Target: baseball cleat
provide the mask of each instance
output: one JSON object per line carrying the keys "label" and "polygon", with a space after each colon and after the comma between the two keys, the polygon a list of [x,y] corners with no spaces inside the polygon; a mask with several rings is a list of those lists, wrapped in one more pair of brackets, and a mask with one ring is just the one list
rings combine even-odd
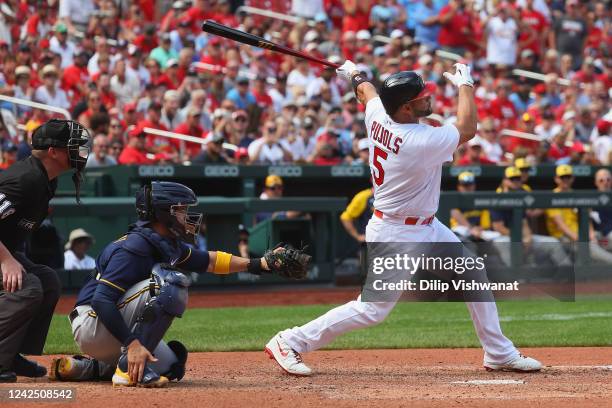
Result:
{"label": "baseball cleat", "polygon": [[526,357],[521,354],[513,360],[503,364],[489,363],[484,363],[484,368],[488,371],[503,371],[526,372],[531,372],[540,371],[542,368],[542,364],[537,360],[530,357]]}
{"label": "baseball cleat", "polygon": [[303,362],[301,355],[290,347],[278,333],[268,342],[264,350],[270,359],[274,359],[280,366],[283,370],[289,374],[299,376],[308,376],[312,374],[312,370],[307,366]]}
{"label": "baseball cleat", "polygon": [[51,380],[56,381],[83,381],[100,380],[100,368],[97,360],[81,355],[76,355],[72,356],[65,356],[53,359],[50,365],[48,378]]}
{"label": "baseball cleat", "polygon": [[169,382],[168,378],[160,375],[146,365],[145,368],[142,380],[137,383],[131,381],[127,371],[127,354],[122,354],[117,365],[115,372],[112,378],[113,386],[123,386],[132,387],[136,386],[146,388],[161,388],[166,386]]}

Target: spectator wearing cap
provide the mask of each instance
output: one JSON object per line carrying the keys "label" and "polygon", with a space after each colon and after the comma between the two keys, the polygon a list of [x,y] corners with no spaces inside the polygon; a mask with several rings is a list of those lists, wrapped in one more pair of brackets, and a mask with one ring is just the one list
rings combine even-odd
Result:
{"label": "spectator wearing cap", "polygon": [[169,60],[173,59],[176,60],[178,59],[178,52],[171,47],[171,41],[169,33],[162,33],[160,45],[151,51],[149,57],[157,61],[161,68],[165,69]]}
{"label": "spectator wearing cap", "polygon": [[226,94],[225,98],[233,102],[237,109],[247,110],[251,107],[257,103],[256,99],[252,92],[249,89],[249,79],[245,76],[241,76],[237,78],[236,87],[232,89]]}
{"label": "spectator wearing cap", "polygon": [[[162,105],[156,102],[153,102],[148,105],[146,118],[137,123],[136,128],[140,131],[147,127],[166,131],[170,130],[161,122]],[[163,152],[172,152],[176,151],[179,145],[177,140],[150,134],[147,137],[147,142],[146,146],[148,150],[154,153]]]}
{"label": "spectator wearing cap", "polygon": [[[201,111],[194,106],[191,106],[187,112],[185,121],[174,128],[174,132],[190,136],[199,137],[204,137],[204,129],[200,125],[200,121]],[[201,144],[189,142],[180,142],[185,144],[185,152],[188,157],[194,157],[201,152],[202,148]]]}
{"label": "spectator wearing cap", "polygon": [[273,103],[274,110],[276,113],[280,113],[284,106],[289,103],[293,103],[293,98],[292,94],[288,92],[287,87],[287,77],[283,74],[279,74],[275,79],[275,83],[273,88],[268,91],[268,93],[272,99]]}
{"label": "spectator wearing cap", "polygon": [[555,48],[562,54],[570,54],[573,59],[573,68],[576,69],[582,64],[582,54],[584,42],[587,36],[588,31],[587,22],[581,16],[579,10],[579,0],[567,0],[565,4],[565,14],[556,19],[550,32],[549,41],[553,48]]}
{"label": "spectator wearing cap", "polygon": [[124,165],[131,165],[152,164],[153,161],[147,154],[146,144],[147,136],[141,128],[136,127],[128,133],[128,142],[121,152],[117,160],[118,163]]}
{"label": "spectator wearing cap", "polygon": [[440,8],[431,0],[425,0],[421,2],[418,2],[414,7],[414,12],[410,14],[412,20],[414,20],[415,28],[415,41],[419,42],[427,47],[429,51],[432,51],[439,47],[438,38],[440,30],[439,18]]}
{"label": "spectator wearing cap", "polygon": [[182,80],[179,75],[179,64],[177,59],[171,59],[167,61],[166,68],[163,73],[159,76],[155,82],[155,84],[158,88],[163,87],[167,90],[177,91],[182,82]]}
{"label": "spectator wearing cap", "polygon": [[[18,66],[15,70],[15,78],[16,82],[13,88],[14,96],[15,97],[20,99],[31,100],[34,94],[34,90],[30,84],[31,78],[31,69],[27,66]],[[18,116],[26,112],[30,112],[32,108],[22,105],[17,105],[17,112]]]}
{"label": "spectator wearing cap", "polygon": [[17,161],[17,153],[18,149],[16,145],[9,140],[7,140],[2,144],[1,149],[1,154],[0,169],[5,170],[10,166]]}
{"label": "spectator wearing cap", "polygon": [[[531,229],[527,220],[524,214],[522,216],[522,243],[527,247],[535,254],[535,258],[539,265],[544,265],[543,261],[545,260],[549,263],[556,266],[571,266],[570,259],[558,240],[556,238],[547,236],[534,234]],[[493,240],[500,256],[503,261],[507,266],[511,266],[511,243],[510,230],[513,220],[513,209],[491,210],[491,221],[493,230],[501,234]],[[515,167],[507,167],[504,172],[504,177],[501,188],[497,192],[502,194],[512,192],[518,192],[523,191],[522,184],[521,173],[519,169]]]}
{"label": "spectator wearing cap", "polygon": [[53,37],[49,40],[49,50],[61,56],[62,58],[62,63],[61,67],[65,68],[72,65],[72,58],[76,50],[76,46],[73,41],[68,39],[68,28],[65,24],[60,22],[55,25]]}
{"label": "spectator wearing cap", "polygon": [[203,151],[193,158],[192,162],[195,164],[224,164],[228,163],[228,158],[223,148],[224,138],[222,134],[218,132],[211,132],[207,137],[205,147]]}
{"label": "spectator wearing cap", "polygon": [[589,143],[591,134],[592,134],[595,128],[596,122],[594,114],[590,108],[591,107],[583,107],[579,109],[579,114],[576,123],[574,127],[575,133],[575,139],[583,143]]}
{"label": "spectator wearing cap", "polygon": [[595,156],[601,165],[608,166],[612,164],[612,137],[611,132],[612,126],[612,122],[601,118],[597,123],[596,130],[594,137],[592,140],[592,149]]}
{"label": "spectator wearing cap", "polygon": [[180,20],[174,30],[170,31],[169,35],[170,37],[171,47],[176,53],[180,53],[183,48],[188,46],[192,43],[194,39],[191,27],[191,22],[185,18]]}
{"label": "spectator wearing cap", "polygon": [[88,56],[84,50],[76,50],[73,59],[73,64],[67,67],[63,70],[62,83],[62,88],[66,91],[69,98],[73,103],[75,103],[85,96],[88,90],[86,85],[89,83],[90,77],[87,66]]}
{"label": "spectator wearing cap", "polygon": [[65,91],[58,86],[58,73],[57,68],[53,65],[49,64],[44,66],[40,75],[44,83],[37,88],[34,94],[34,100],[41,103],[57,107],[66,109],[70,108],[70,103]]}
{"label": "spectator wearing cap", "polygon": [[209,38],[208,43],[206,47],[206,52],[201,56],[200,62],[214,66],[221,67],[225,67],[227,63],[226,59],[222,50],[222,39],[216,36],[213,36]]}
{"label": "spectator wearing cap", "polygon": [[458,160],[457,165],[463,166],[472,165],[491,165],[495,163],[487,158],[483,151],[482,146],[482,142],[480,136],[476,136],[467,143],[468,147],[463,157]]}
{"label": "spectator wearing cap", "polygon": [[99,134],[94,137],[93,141],[92,154],[88,158],[86,166],[87,168],[112,166],[117,164],[116,159],[108,155],[109,145],[109,138],[103,134]]}
{"label": "spectator wearing cap", "polygon": [[357,139],[355,145],[356,147],[355,152],[357,157],[351,161],[351,165],[355,165],[368,166],[369,164],[369,142],[366,136],[365,138]]}
{"label": "spectator wearing cap", "polygon": [[248,148],[248,147],[254,140],[248,133],[249,118],[247,112],[243,110],[238,110],[233,112],[231,118],[232,129],[230,138],[230,142],[240,147]]}
{"label": "spectator wearing cap", "polygon": [[273,103],[272,99],[267,92],[267,78],[264,76],[257,76],[253,83],[252,87],[251,92],[254,96],[258,107],[265,111],[266,110],[271,107]]}
{"label": "spectator wearing cap", "polygon": [[[280,176],[272,174],[273,175],[268,175],[264,181],[264,188],[259,197],[261,200],[278,199],[283,197],[284,185],[282,178]],[[296,211],[280,211],[272,213],[268,212],[257,213],[255,218],[257,223],[261,222],[268,219],[292,219],[300,217],[303,213]]]}
{"label": "spectator wearing cap", "polygon": [[291,162],[293,159],[290,152],[284,148],[282,144],[279,142],[278,127],[275,121],[271,120],[264,121],[262,132],[262,136],[258,139],[254,141],[248,146],[248,150],[251,163],[264,164],[279,164],[285,162]]}
{"label": "spectator wearing cap", "polygon": [[95,260],[87,254],[94,242],[94,237],[82,228],[78,228],[70,232],[69,239],[65,245],[64,260],[64,270],[94,270],[96,266]]}
{"label": "spectator wearing cap", "polygon": [[510,94],[508,98],[513,104],[517,112],[522,114],[522,113],[526,112],[528,107],[535,101],[530,95],[531,90],[531,86],[527,78],[523,77],[519,77],[516,82],[516,90]]}
{"label": "spectator wearing cap", "polygon": [[415,70],[420,74],[424,81],[438,82],[440,78],[438,74],[433,70],[433,57],[429,54],[424,54],[419,57],[418,62],[418,69]]}
{"label": "spectator wearing cap", "polygon": [[[464,210],[458,209],[451,209],[450,229],[461,238],[477,241],[486,238],[489,240],[496,236],[489,231],[491,227],[490,213],[488,210],[472,209]],[[476,189],[475,175],[471,172],[466,171],[459,174],[457,180],[457,191],[460,193],[473,193]],[[488,232],[483,234],[484,230]]]}
{"label": "spectator wearing cap", "polygon": [[[612,252],[612,207],[610,206],[605,207],[593,208],[591,214],[591,218],[593,222],[597,238],[605,249]],[[601,168],[595,174],[594,180],[597,190],[603,193],[610,193],[612,190],[612,175],[609,169]]]}
{"label": "spectator wearing cap", "polygon": [[498,134],[495,127],[494,121],[490,118],[485,118],[480,124],[479,132],[478,133],[482,140],[480,140],[484,154],[489,160],[495,163],[500,163],[504,157],[504,151],[499,141]]}
{"label": "spectator wearing cap", "polygon": [[140,87],[144,87],[145,84],[151,82],[150,73],[144,65],[143,63],[142,54],[141,50],[133,44],[129,44],[127,49],[128,53],[126,68],[127,73],[126,74],[134,77],[138,79]]}
{"label": "spectator wearing cap", "polygon": [[571,155],[573,143],[568,141],[569,131],[566,129],[564,129],[555,135],[550,146],[548,150],[548,159],[558,164],[568,163]]}
{"label": "spectator wearing cap", "polygon": [[92,118],[101,113],[106,114],[106,109],[103,104],[101,99],[100,92],[94,88],[88,92],[85,100],[86,102],[86,109],[82,113],[78,115],[78,119],[79,123],[83,124],[87,129],[92,129]]}
{"label": "spectator wearing cap", "polygon": [[[579,222],[577,209],[573,208],[550,208],[545,210],[546,216],[546,225],[550,235],[566,243],[574,243],[578,242],[578,232]],[[570,165],[563,164],[556,167],[554,180],[557,187],[553,191],[557,193],[571,192],[574,180],[573,169]],[[608,264],[612,264],[612,253],[608,252],[599,245],[592,223],[589,221],[589,246],[591,258],[596,261]],[[576,246],[571,244],[570,248],[575,252]]]}
{"label": "spectator wearing cap", "polygon": [[472,34],[469,27],[471,26],[471,19],[465,8],[464,0],[450,0],[448,4],[440,9],[438,21],[441,26],[438,38],[438,44],[445,50],[463,55],[471,43],[469,37]]}

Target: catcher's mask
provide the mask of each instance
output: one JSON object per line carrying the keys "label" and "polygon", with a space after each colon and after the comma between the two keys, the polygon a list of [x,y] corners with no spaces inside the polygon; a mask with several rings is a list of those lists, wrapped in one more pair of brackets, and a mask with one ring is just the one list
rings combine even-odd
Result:
{"label": "catcher's mask", "polygon": [[36,129],[32,136],[32,148],[36,150],[45,150],[51,147],[66,148],[68,152],[68,156],[70,165],[75,171],[72,178],[75,186],[76,201],[80,204],[80,184],[83,178],[82,172],[87,162],[90,150],[90,142],[91,138],[87,129],[79,123],[71,120],[51,119]]}
{"label": "catcher's mask", "polygon": [[179,183],[160,181],[153,181],[150,185],[146,185],[137,192],[136,199],[137,212],[140,220],[145,221],[157,221],[166,226],[176,239],[190,243],[195,244],[196,238],[199,232],[203,216],[202,213],[189,212],[189,207],[195,206],[198,202],[197,198],[191,189]]}

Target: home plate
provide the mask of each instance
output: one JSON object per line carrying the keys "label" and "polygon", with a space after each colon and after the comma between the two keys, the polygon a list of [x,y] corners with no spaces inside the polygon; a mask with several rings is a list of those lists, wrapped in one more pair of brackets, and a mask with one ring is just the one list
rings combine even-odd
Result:
{"label": "home plate", "polygon": [[477,380],[459,381],[451,382],[451,384],[461,384],[482,385],[509,385],[524,384],[525,382],[524,380],[504,379],[493,379],[489,380]]}

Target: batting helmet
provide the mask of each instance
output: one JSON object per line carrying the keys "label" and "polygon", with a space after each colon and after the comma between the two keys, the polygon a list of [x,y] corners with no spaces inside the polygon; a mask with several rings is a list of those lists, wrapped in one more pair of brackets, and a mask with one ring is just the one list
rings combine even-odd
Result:
{"label": "batting helmet", "polygon": [[424,82],[422,77],[417,73],[413,71],[401,71],[401,72],[390,75],[384,82],[380,90],[380,97],[383,105],[388,115],[392,115],[397,111],[399,107],[408,102],[420,98],[430,96],[435,91],[436,85],[432,82]]}
{"label": "batting helmet", "polygon": [[188,212],[188,207],[197,205],[198,201],[194,193],[190,188],[178,183],[162,181],[154,181],[149,185],[144,186],[136,193],[136,209],[140,220],[145,221],[157,221],[163,224],[168,228],[175,238],[186,242],[195,243],[195,238],[199,232],[202,219],[202,213],[192,213]]}

